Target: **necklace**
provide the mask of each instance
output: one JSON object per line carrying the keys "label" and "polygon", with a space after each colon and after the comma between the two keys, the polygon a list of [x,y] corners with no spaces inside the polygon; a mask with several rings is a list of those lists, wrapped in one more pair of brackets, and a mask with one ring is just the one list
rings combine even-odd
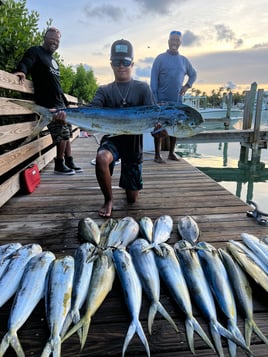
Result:
{"label": "necklace", "polygon": [[126,93],[123,97],[123,95],[116,81],[115,84],[115,85],[117,89],[119,95],[122,100],[122,106],[127,106],[127,102],[126,100],[129,93],[129,92],[131,85],[131,80],[129,83],[128,89],[127,87]]}

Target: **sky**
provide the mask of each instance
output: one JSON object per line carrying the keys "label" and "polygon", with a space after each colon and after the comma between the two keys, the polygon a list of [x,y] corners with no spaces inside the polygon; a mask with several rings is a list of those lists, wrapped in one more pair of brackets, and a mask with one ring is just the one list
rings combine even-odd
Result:
{"label": "sky", "polygon": [[230,0],[126,0],[121,2],[109,0],[78,0],[74,1],[58,0],[27,0],[26,6],[29,11],[35,10],[39,15],[39,27],[40,31],[47,27],[47,21],[52,18],[52,25],[60,29],[62,33],[61,43],[58,52],[63,59],[65,66],[74,66],[82,64],[93,70],[96,80],[99,85],[111,82],[114,79],[109,60],[111,44],[116,40],[123,38],[128,40],[134,45],[134,60],[133,77],[149,83],[151,67],[154,59],[157,55],[167,50],[169,31],[178,30],[183,33],[182,44],[178,52],[188,58],[197,72],[197,80],[192,87],[208,94],[221,87],[231,88],[233,92],[241,92],[250,88],[251,83],[256,82],[259,89],[268,90],[268,13],[267,0],[258,0],[254,2],[250,0],[236,1]]}

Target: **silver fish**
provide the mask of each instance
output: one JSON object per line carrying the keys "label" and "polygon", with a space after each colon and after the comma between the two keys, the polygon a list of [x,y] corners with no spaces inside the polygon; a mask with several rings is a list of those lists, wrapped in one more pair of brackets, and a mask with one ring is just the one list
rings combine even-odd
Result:
{"label": "silver fish", "polygon": [[42,352],[41,357],[47,357],[52,354],[55,357],[61,357],[61,339],[60,334],[67,315],[71,307],[71,298],[74,273],[74,258],[71,256],[66,256],[62,258],[58,258],[53,262],[48,279],[48,282],[45,295],[46,310],[46,314],[50,332],[50,336]]}
{"label": "silver fish", "polygon": [[252,332],[254,331],[259,338],[265,343],[268,344],[268,340],[261,331],[256,324],[253,317],[253,310],[252,291],[247,277],[243,270],[240,266],[232,257],[232,256],[223,249],[219,248],[218,251],[228,273],[235,295],[245,319],[245,340],[248,347],[250,347],[251,341]]}
{"label": "silver fish", "polygon": [[255,252],[250,249],[243,243],[237,241],[231,240],[229,242],[234,245],[236,246],[242,251],[251,259],[267,274],[268,274],[268,265],[265,264]]}
{"label": "silver fish", "polygon": [[253,251],[266,266],[268,266],[268,249],[267,245],[260,240],[260,239],[255,236],[251,234],[246,233],[242,233],[241,236],[242,239],[249,249]]}
{"label": "silver fish", "polygon": [[120,280],[124,295],[126,304],[131,318],[132,319],[130,324],[128,330],[123,346],[122,353],[122,357],[124,357],[126,351],[129,344],[135,333],[138,335],[142,342],[145,347],[146,353],[150,357],[150,351],[148,342],[143,330],[142,326],[139,320],[139,316],[141,307],[142,299],[142,286],[129,253],[122,247],[114,250],[113,255],[113,260]]}
{"label": "silver fish", "polygon": [[233,256],[243,269],[245,271],[254,279],[256,283],[260,285],[264,290],[268,292],[268,277],[266,273],[255,263],[255,261],[250,258],[240,247],[236,245],[231,241],[230,241],[226,243],[226,246],[231,254]]}
{"label": "silver fish", "polygon": [[[161,106],[156,105],[148,106],[141,106],[122,108],[104,108],[92,107],[66,108],[62,109],[67,113],[67,121],[71,124],[75,125],[82,129],[89,131],[95,131],[117,135],[128,134],[126,135],[149,133],[153,131],[156,123],[160,123],[163,129],[167,131],[168,135],[179,138],[192,136],[203,130],[200,126],[204,121],[201,114],[193,108],[186,105],[169,104]],[[31,135],[25,140],[28,142],[37,136],[46,125],[51,121],[52,115],[51,111],[45,108],[26,101],[13,99],[12,98],[11,102],[22,106],[42,116],[39,120]]]}
{"label": "silver fish", "polygon": [[191,296],[208,322],[209,322],[210,330],[214,343],[217,352],[220,357],[224,357],[224,354],[221,342],[221,336],[231,340],[240,345],[240,341],[227,330],[217,319],[217,314],[213,296],[207,281],[196,250],[188,240],[179,240],[174,246],[174,250],[177,257],[178,258]]}
{"label": "silver fish", "polygon": [[[232,289],[227,272],[224,265],[219,256],[217,249],[212,245],[208,243],[204,242],[198,242],[196,246],[199,248],[197,251],[199,257],[208,282],[213,294],[217,301],[220,308],[225,315],[227,319],[227,329],[241,342],[240,345],[242,347],[249,353],[251,353],[246,344],[243,336],[237,325],[237,313],[235,301]],[[236,344],[229,339],[228,342],[230,356],[236,356]]]}
{"label": "silver fish", "polygon": [[89,217],[85,217],[87,218],[80,219],[78,225],[78,234],[81,240],[85,242],[89,242],[94,244],[97,245],[100,243],[100,230],[97,224],[94,220]]}
{"label": "silver fish", "polygon": [[82,332],[81,349],[82,350],[85,344],[91,322],[93,316],[99,308],[112,288],[115,276],[115,268],[112,259],[110,250],[106,250],[104,253],[98,256],[94,263],[90,284],[85,304],[85,311],[83,316],[78,323],[71,328],[63,338],[62,342],[64,341],[77,331],[82,328]]}
{"label": "silver fish", "polygon": [[[61,336],[62,338],[65,334],[73,321],[74,325],[80,321],[80,311],[86,299],[88,292],[93,269],[94,260],[98,258],[95,254],[97,248],[91,243],[82,243],[75,251],[74,256],[74,262],[75,266],[73,283],[72,294],[71,308],[65,320],[63,327],[61,331]],[[81,330],[77,330],[81,341]]]}
{"label": "silver fish", "polygon": [[153,222],[151,218],[144,216],[139,221],[140,231],[142,235],[148,242],[152,242],[153,230]]}
{"label": "silver fish", "polygon": [[121,246],[126,247],[133,241],[136,239],[139,233],[139,224],[131,217],[125,217],[121,219],[120,219],[111,231],[108,238],[107,247],[117,247]]}
{"label": "silver fish", "polygon": [[3,356],[10,345],[14,350],[18,357],[24,357],[25,355],[17,335],[17,332],[28,318],[38,303],[44,295],[46,279],[51,264],[55,258],[54,254],[48,251],[42,252],[32,257],[25,267],[24,272],[14,299],[11,309],[8,322],[8,331],[2,340],[0,347],[0,356]]}
{"label": "silver fish", "polygon": [[22,247],[22,244],[18,243],[10,243],[0,246],[0,277],[5,270],[10,261],[11,261],[10,258],[15,251]]}
{"label": "silver fish", "polygon": [[186,240],[192,244],[193,245],[196,243],[200,235],[200,231],[197,223],[192,216],[185,216],[181,217],[178,221],[178,226],[177,224],[178,231],[181,237],[181,239]]}
{"label": "silver fish", "polygon": [[24,269],[26,265],[32,257],[42,252],[42,247],[38,244],[28,244],[23,246],[11,254],[10,261],[0,278],[0,292],[1,290],[0,299],[0,307],[4,305],[15,293],[19,285],[21,279],[23,275]]}
{"label": "silver fish", "polygon": [[162,250],[160,247],[161,243],[163,243],[167,241],[170,237],[173,227],[173,219],[168,215],[162,215],[155,220],[153,226],[152,238],[152,242],[146,249],[146,250],[151,249],[153,249],[157,254],[162,255]]}
{"label": "silver fish", "polygon": [[193,315],[192,308],[189,291],[180,265],[173,248],[166,243],[162,243],[161,246],[162,252],[162,256],[155,253],[155,260],[161,277],[163,281],[166,285],[176,303],[179,307],[186,317],[185,324],[186,330],[186,334],[189,347],[192,353],[195,354],[194,343],[194,332],[196,331],[200,336],[215,353],[215,350],[213,345],[204,331],[198,322]]}
{"label": "silver fish", "polygon": [[158,311],[174,328],[177,333],[178,331],[177,326],[160,301],[160,279],[158,270],[155,261],[153,250],[143,251],[150,244],[147,240],[140,238],[130,244],[129,248],[129,252],[132,258],[135,268],[137,272],[142,285],[143,289],[147,296],[151,304],[150,306],[148,320],[148,329],[150,334],[152,334],[152,327],[155,316]]}

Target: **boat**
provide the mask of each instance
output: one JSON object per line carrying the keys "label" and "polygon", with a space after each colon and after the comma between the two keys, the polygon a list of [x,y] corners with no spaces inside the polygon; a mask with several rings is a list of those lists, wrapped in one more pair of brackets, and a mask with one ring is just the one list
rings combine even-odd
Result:
{"label": "boat", "polygon": [[191,106],[200,112],[205,121],[204,127],[209,130],[214,130],[218,129],[221,130],[227,127],[230,129],[235,128],[238,122],[241,122],[243,118],[243,109],[237,106],[233,106],[229,109],[225,102],[222,103],[221,107],[217,107],[213,108],[209,107],[206,108],[199,106],[203,99],[204,102],[206,98],[205,96],[193,96],[186,94],[183,98],[183,104]]}

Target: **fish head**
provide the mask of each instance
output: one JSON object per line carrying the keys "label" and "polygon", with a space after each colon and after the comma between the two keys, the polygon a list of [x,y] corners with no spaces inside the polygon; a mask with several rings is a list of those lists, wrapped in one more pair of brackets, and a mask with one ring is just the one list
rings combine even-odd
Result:
{"label": "fish head", "polygon": [[204,127],[201,125],[205,122],[201,114],[193,108],[185,105],[175,105],[175,109],[171,117],[173,124],[172,130],[173,132],[172,136],[179,138],[194,136],[204,130]]}

